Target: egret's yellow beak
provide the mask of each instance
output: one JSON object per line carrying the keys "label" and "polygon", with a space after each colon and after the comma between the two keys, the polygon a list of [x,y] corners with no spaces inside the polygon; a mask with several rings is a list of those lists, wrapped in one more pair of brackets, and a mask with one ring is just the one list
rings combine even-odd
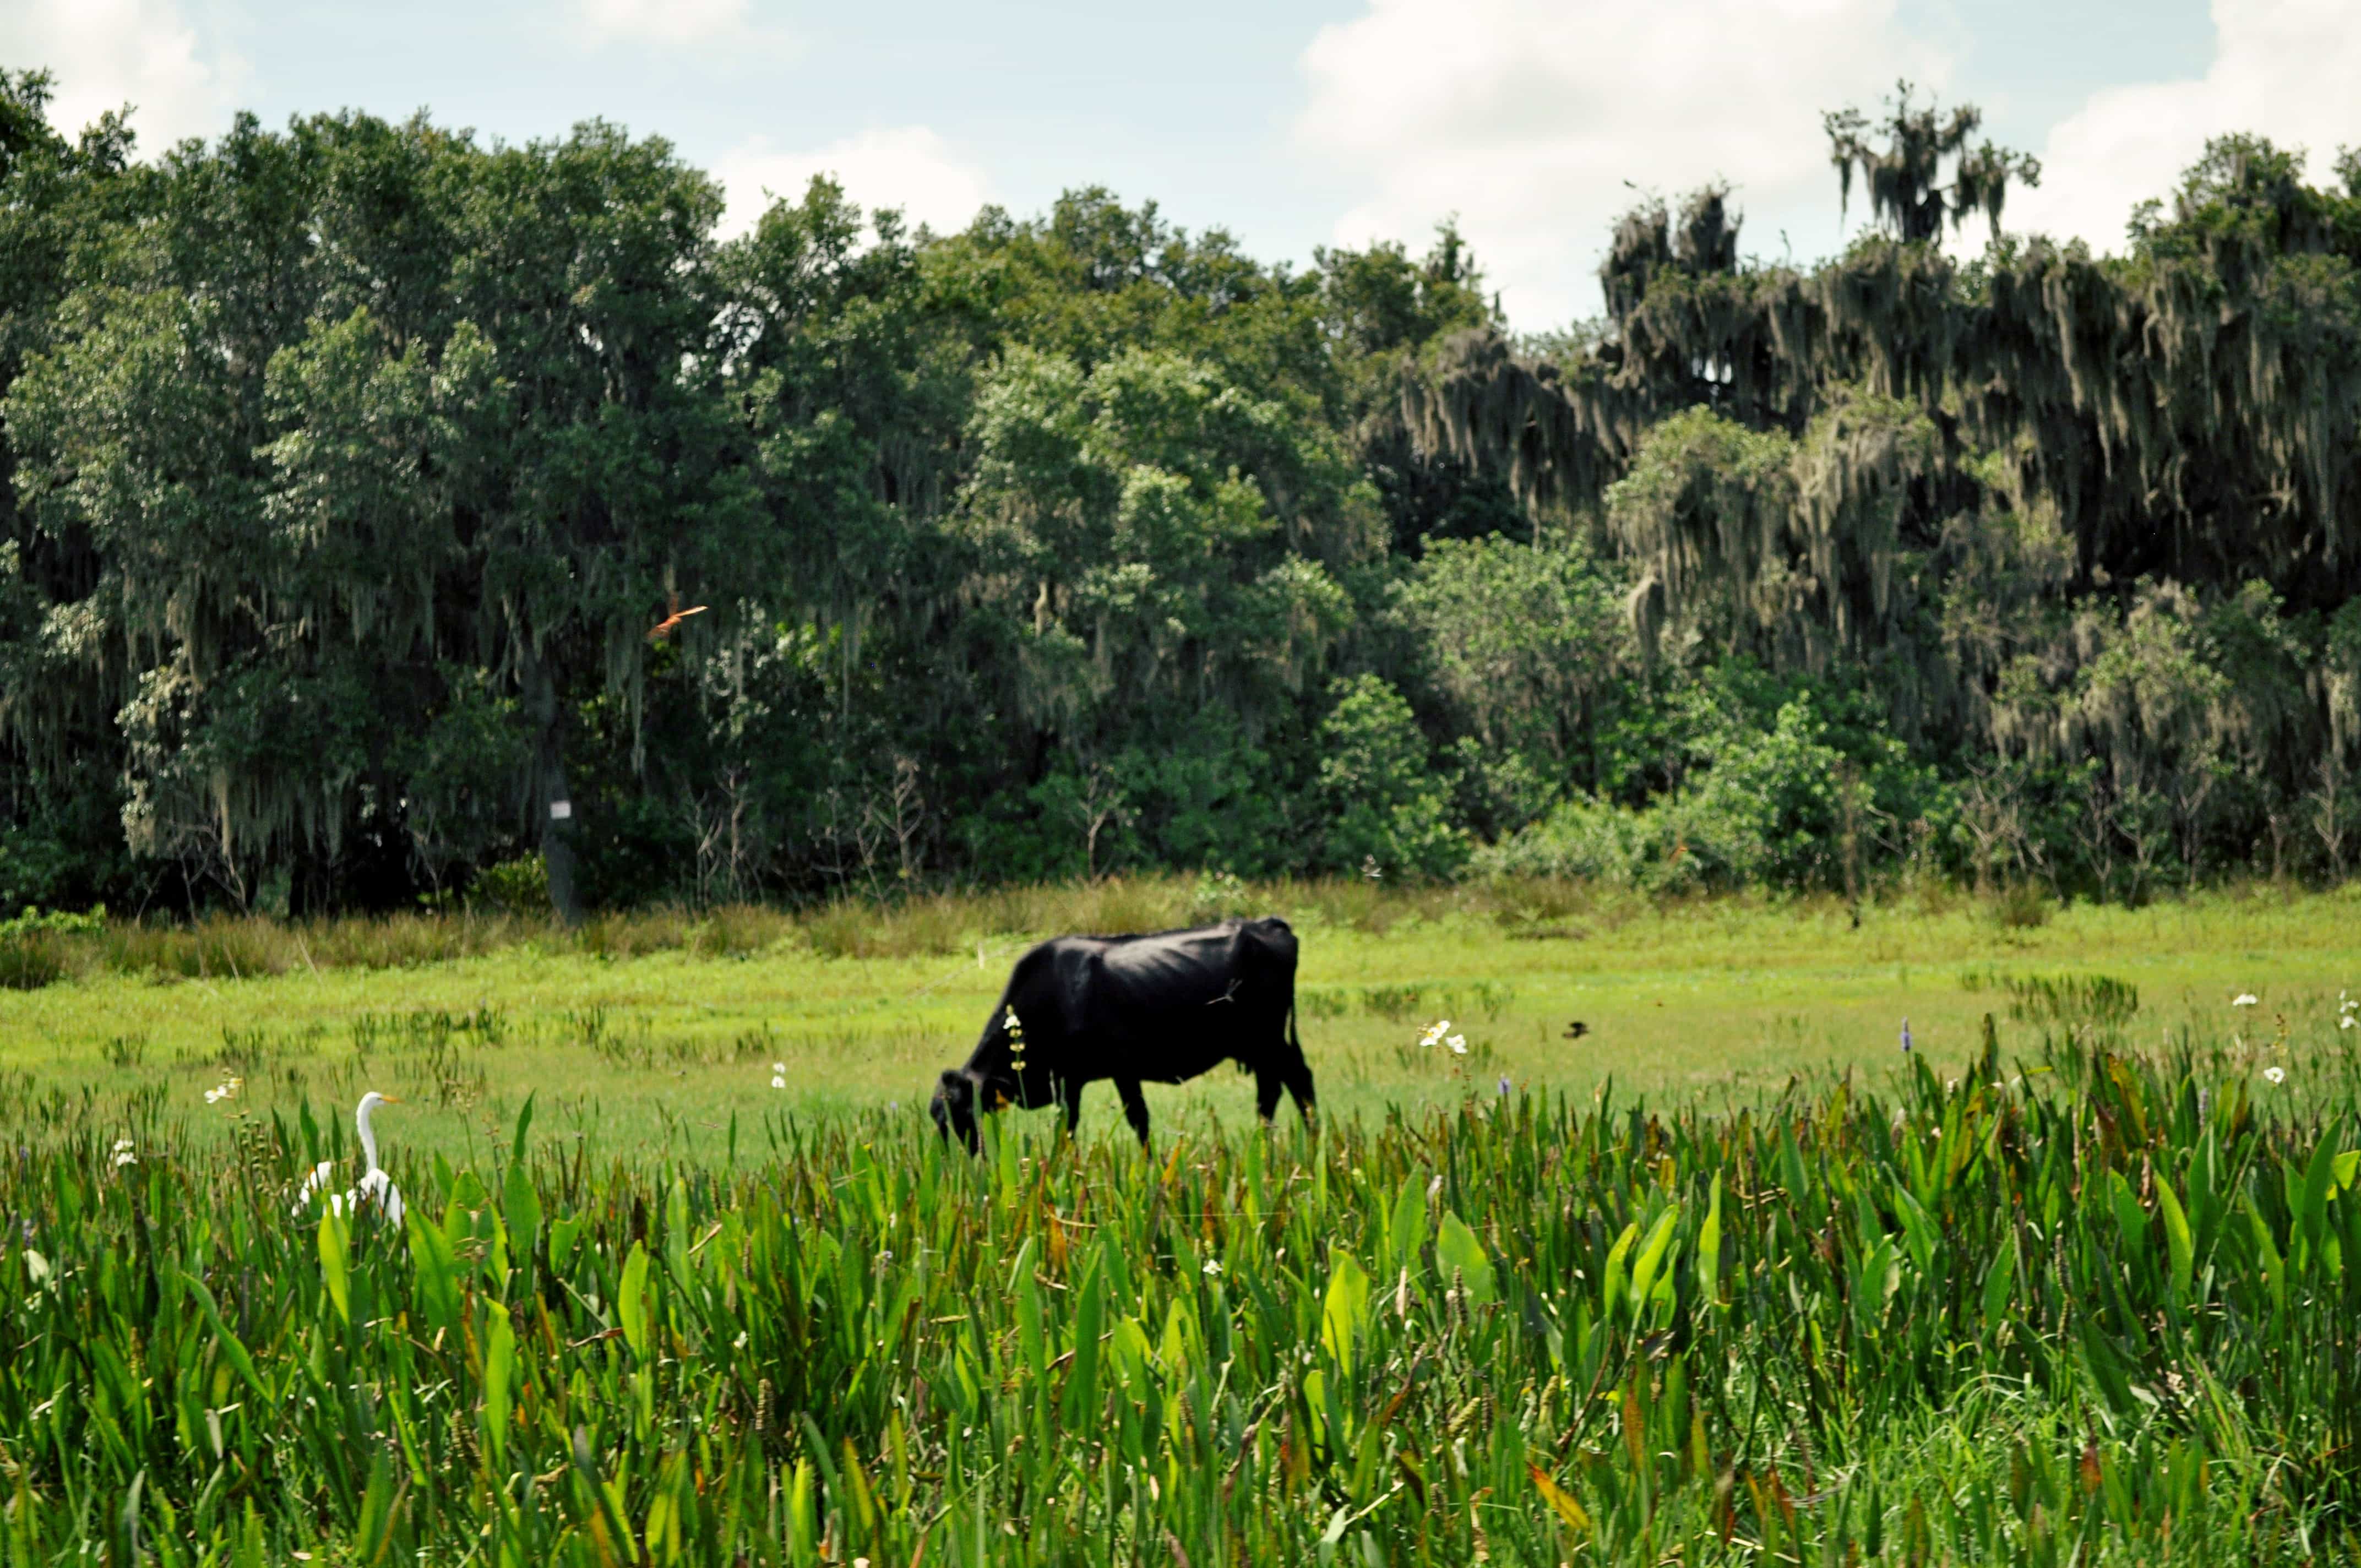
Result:
{"label": "egret's yellow beak", "polygon": [[380,1099],[386,1103],[396,1104],[402,1103],[397,1097],[380,1094]]}

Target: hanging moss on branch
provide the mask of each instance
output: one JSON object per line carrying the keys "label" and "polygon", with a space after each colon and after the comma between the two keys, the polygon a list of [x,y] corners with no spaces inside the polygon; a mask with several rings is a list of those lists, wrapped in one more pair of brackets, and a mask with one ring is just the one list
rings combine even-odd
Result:
{"label": "hanging moss on branch", "polygon": [[[1896,729],[1946,750],[2060,764],[2095,755],[2117,795],[2184,828],[2202,815],[2208,790],[2179,759],[2239,755],[2268,797],[2293,801],[2351,754],[2356,723],[2350,685],[2288,674],[2300,702],[2257,701],[2271,681],[2235,675],[2231,623],[2268,626],[2292,648],[2248,666],[2319,657],[2318,636],[2289,618],[2339,608],[2361,589],[2361,159],[2339,161],[2343,191],[2303,184],[2300,159],[2250,137],[2215,141],[2167,203],[2143,209],[2124,258],[2007,235],[1964,265],[1934,244],[1973,214],[1998,227],[2011,187],[2038,182],[2036,161],[1976,140],[1977,112],[1915,104],[1905,87],[1878,126],[1850,109],[1826,117],[1842,196],[1859,176],[1880,229],[1812,271],[1741,262],[1728,191],[1708,186],[1673,215],[1653,201],[1627,214],[1599,270],[1610,317],[1598,347],[1564,363],[1517,357],[1497,335],[1472,331],[1440,345],[1404,388],[1405,418],[1428,450],[1507,476],[1527,507],[1593,518],[1638,577],[1631,614],[1644,648],[1697,661],[1741,654],[1799,672],[1849,661],[1875,669]],[[2158,650],[2164,625],[2191,629],[2169,699],[2111,674]]]}

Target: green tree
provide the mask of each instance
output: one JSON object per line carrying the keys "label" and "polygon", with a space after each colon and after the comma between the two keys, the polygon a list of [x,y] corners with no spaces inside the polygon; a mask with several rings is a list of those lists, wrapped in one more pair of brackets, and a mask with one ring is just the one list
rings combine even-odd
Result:
{"label": "green tree", "polygon": [[1435,541],[1399,586],[1396,611],[1425,660],[1430,684],[1444,703],[1452,731],[1469,738],[1495,762],[1513,758],[1544,783],[1547,795],[1571,784],[1593,792],[1600,786],[1597,736],[1602,705],[1612,703],[1636,664],[1620,589],[1578,535],[1536,546],[1501,540]]}
{"label": "green tree", "polygon": [[1432,765],[1429,745],[1400,693],[1378,676],[1364,674],[1330,686],[1331,708],[1320,726],[1319,788],[1330,813],[1325,858],[1333,869],[1425,877],[1449,876],[1465,861],[1468,848],[1465,834],[1448,821],[1448,787]]}

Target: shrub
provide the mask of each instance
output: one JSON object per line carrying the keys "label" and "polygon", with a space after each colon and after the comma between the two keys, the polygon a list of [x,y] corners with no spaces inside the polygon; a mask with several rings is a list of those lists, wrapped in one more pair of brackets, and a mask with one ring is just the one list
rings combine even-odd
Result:
{"label": "shrub", "polygon": [[32,933],[20,936],[0,937],[0,988],[17,990],[37,990],[61,979],[66,968],[56,938],[45,933]]}
{"label": "shrub", "polygon": [[495,913],[520,916],[544,917],[553,913],[546,866],[541,854],[536,853],[489,866],[478,872],[467,894],[469,905]]}
{"label": "shrub", "polygon": [[1320,728],[1320,788],[1333,814],[1326,839],[1329,864],[1345,872],[1364,867],[1417,877],[1449,877],[1466,864],[1469,848],[1466,835],[1448,821],[1448,788],[1433,770],[1426,740],[1417,728],[1408,703],[1392,685],[1373,674],[1332,685],[1332,710]]}

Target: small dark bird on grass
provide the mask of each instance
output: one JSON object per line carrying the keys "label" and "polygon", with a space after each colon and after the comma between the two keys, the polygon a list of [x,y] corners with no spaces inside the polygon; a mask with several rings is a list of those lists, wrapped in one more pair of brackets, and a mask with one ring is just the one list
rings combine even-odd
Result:
{"label": "small dark bird on grass", "polygon": [[685,619],[706,610],[708,607],[700,605],[684,609],[680,605],[677,594],[668,594],[668,613],[665,619],[649,631],[648,638],[651,641],[661,641],[676,629]]}
{"label": "small dark bird on grass", "polygon": [[1589,1033],[1589,1027],[1587,1023],[1578,1020],[1570,1022],[1563,1037],[1569,1039],[1578,1039]]}

